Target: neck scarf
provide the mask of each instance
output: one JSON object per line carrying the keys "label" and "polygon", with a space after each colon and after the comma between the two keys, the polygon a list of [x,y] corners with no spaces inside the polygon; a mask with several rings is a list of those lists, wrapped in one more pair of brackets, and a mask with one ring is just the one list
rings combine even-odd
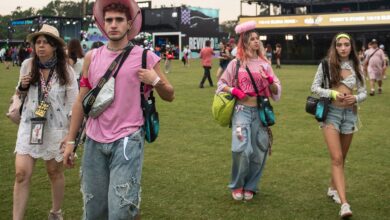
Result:
{"label": "neck scarf", "polygon": [[49,60],[44,63],[40,62],[38,58],[37,61],[37,63],[39,68],[42,69],[50,69],[54,67],[57,63],[57,58],[58,57],[54,56],[53,57],[49,59]]}

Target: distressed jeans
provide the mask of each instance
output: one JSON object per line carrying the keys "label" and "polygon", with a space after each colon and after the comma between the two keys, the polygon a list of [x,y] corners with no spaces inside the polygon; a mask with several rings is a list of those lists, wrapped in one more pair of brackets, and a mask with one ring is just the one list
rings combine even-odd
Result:
{"label": "distressed jeans", "polygon": [[268,152],[269,139],[267,129],[261,123],[257,107],[250,107],[239,104],[235,106],[232,122],[232,171],[231,182],[228,187],[232,189],[244,188],[244,190],[248,190],[254,192],[258,191],[257,185],[260,180],[267,156]]}
{"label": "distressed jeans", "polygon": [[88,138],[85,143],[81,172],[81,191],[83,195],[84,206],[83,219],[94,220],[105,220],[134,219],[139,211],[141,187],[141,178],[144,148],[144,131],[140,129],[126,137],[125,137],[108,144],[100,143]]}

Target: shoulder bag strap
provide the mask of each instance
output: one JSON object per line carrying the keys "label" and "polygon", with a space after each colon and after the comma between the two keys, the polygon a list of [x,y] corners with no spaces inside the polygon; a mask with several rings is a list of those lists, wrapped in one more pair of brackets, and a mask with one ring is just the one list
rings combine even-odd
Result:
{"label": "shoulder bag strap", "polygon": [[90,100],[85,107],[86,111],[89,112],[92,107],[97,96],[104,85],[108,80],[111,75],[112,72],[118,64],[119,61],[119,65],[115,72],[113,77],[117,77],[116,76],[120,68],[130,53],[133,48],[132,44],[131,46],[126,47],[124,51],[119,55],[118,55],[112,63],[107,70],[105,74],[99,81],[96,87],[93,89]]}
{"label": "shoulder bag strap", "polygon": [[326,59],[323,59],[321,63],[322,63],[323,77],[323,79],[322,88],[329,89],[330,87],[330,78],[329,67],[328,63]]}
{"label": "shoulder bag strap", "polygon": [[238,74],[240,66],[240,61],[241,60],[237,59],[236,66],[235,77],[234,78],[236,85],[237,88],[239,88],[238,78]]}
{"label": "shoulder bag strap", "polygon": [[[142,56],[142,60],[141,67],[144,69],[148,68],[147,67],[147,54],[148,50],[143,50]],[[144,84],[145,83],[141,82],[140,87],[141,102],[141,106],[143,106],[143,104],[142,100],[145,100],[144,91]],[[153,97],[153,89],[150,94],[150,97]]]}
{"label": "shoulder bag strap", "polygon": [[247,65],[246,67],[246,71],[247,71],[252,83],[252,87],[253,86],[256,93],[257,101],[257,105],[259,109],[261,106],[261,101],[258,99],[260,99],[259,92],[255,83],[255,81]]}

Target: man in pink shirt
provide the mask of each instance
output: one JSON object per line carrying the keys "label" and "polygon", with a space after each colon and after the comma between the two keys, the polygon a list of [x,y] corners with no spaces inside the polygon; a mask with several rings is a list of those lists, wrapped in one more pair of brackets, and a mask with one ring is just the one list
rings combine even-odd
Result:
{"label": "man in pink shirt", "polygon": [[134,219],[139,217],[141,178],[144,148],[145,133],[143,129],[144,120],[141,105],[140,85],[142,81],[150,89],[155,88],[162,99],[171,102],[174,98],[174,89],[160,69],[159,64],[160,58],[151,52],[147,52],[146,63],[146,69],[141,68],[143,48],[129,43],[140,31],[142,21],[140,9],[134,0],[97,0],[94,6],[93,13],[98,27],[109,40],[107,45],[90,51],[86,54],[80,81],[80,92],[72,110],[72,115],[69,133],[65,141],[64,158],[64,165],[69,168],[74,166],[74,157],[75,139],[84,117],[82,103],[84,97],[90,89],[97,86],[99,81],[116,58],[127,48],[132,48],[129,55],[120,68],[116,77],[115,88],[115,99],[101,114],[94,118],[88,118],[86,129],[87,138],[84,147],[83,158],[81,170],[82,191],[84,200],[83,219]]}
{"label": "man in pink shirt", "polygon": [[210,46],[211,44],[210,40],[208,40],[205,42],[205,46],[200,52],[200,58],[202,59],[202,63],[204,70],[204,75],[201,81],[199,86],[200,88],[204,88],[204,85],[203,85],[206,79],[207,78],[211,87],[213,87],[213,83],[210,74],[210,70],[212,66],[212,58],[214,54],[213,50]]}

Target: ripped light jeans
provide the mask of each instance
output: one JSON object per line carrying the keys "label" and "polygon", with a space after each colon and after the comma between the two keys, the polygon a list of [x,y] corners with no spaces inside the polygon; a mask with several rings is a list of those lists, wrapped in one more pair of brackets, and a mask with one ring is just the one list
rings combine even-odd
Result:
{"label": "ripped light jeans", "polygon": [[229,184],[229,188],[234,189],[243,188],[248,191],[257,192],[258,190],[257,185],[260,180],[267,156],[268,152],[269,140],[267,129],[261,123],[257,107],[250,107],[238,104],[235,108],[232,121],[232,157],[233,161],[232,166],[232,172],[231,183]]}
{"label": "ripped light jeans", "polygon": [[126,137],[125,137],[108,144],[100,143],[88,138],[85,143],[81,172],[81,191],[83,195],[84,206],[83,219],[94,220],[103,220],[134,219],[139,212],[141,187],[141,177],[144,149],[144,131],[140,129]]}

